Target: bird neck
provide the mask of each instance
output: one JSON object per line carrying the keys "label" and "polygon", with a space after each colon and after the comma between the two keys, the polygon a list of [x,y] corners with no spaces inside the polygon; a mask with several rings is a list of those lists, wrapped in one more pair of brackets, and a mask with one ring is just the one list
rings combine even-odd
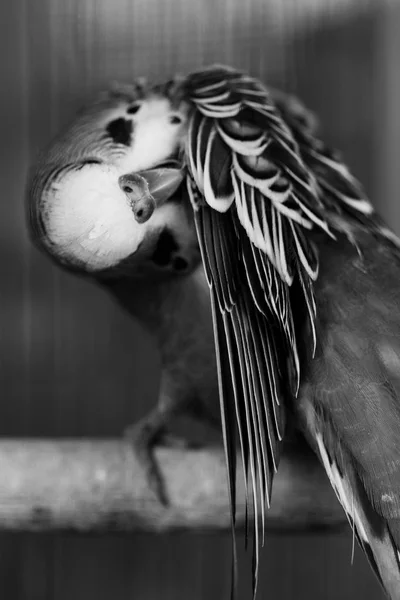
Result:
{"label": "bird neck", "polygon": [[106,287],[122,307],[142,325],[155,338],[162,355],[173,339],[179,344],[178,338],[189,335],[193,327],[193,322],[197,320],[206,322],[211,328],[211,320],[209,292],[202,267],[189,275],[173,277],[163,280],[141,280],[125,278],[107,282]]}

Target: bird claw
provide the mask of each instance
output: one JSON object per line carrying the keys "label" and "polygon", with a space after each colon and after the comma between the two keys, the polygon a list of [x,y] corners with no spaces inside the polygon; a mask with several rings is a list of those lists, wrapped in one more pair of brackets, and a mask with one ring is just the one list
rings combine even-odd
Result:
{"label": "bird claw", "polygon": [[146,423],[139,422],[133,425],[126,430],[124,434],[133,448],[136,456],[143,470],[150,489],[163,507],[169,507],[170,503],[168,496],[164,479],[157,461],[154,455],[154,448],[163,433],[155,434],[151,427]]}
{"label": "bird claw", "polygon": [[170,502],[168,495],[164,478],[154,454],[155,445],[182,450],[197,447],[196,444],[192,444],[185,439],[166,432],[162,429],[156,432],[148,421],[144,420],[143,422],[139,422],[127,428],[124,435],[129,441],[133,448],[136,456],[143,470],[150,489],[164,507],[170,506]]}

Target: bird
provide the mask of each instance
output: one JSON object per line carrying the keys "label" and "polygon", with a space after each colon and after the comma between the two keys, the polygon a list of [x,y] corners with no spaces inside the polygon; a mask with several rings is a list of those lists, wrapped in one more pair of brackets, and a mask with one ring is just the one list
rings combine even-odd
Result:
{"label": "bird", "polygon": [[[225,451],[233,535],[235,530],[237,446],[243,466],[248,508],[253,524],[253,598],[256,594],[266,516],[286,434],[295,422],[319,457],[359,543],[381,585],[392,600],[400,598],[400,325],[396,310],[400,300],[400,241],[377,213],[361,185],[338,153],[321,139],[317,117],[295,97],[265,86],[260,80],[234,68],[216,64],[158,84],[141,79],[131,85],[129,97],[112,96],[115,91],[93,105],[92,111],[39,161],[29,195],[32,227],[44,246],[60,260],[100,275],[118,270],[134,257],[133,230],[143,232],[168,208],[176,193],[182,194],[182,206],[191,211],[210,301],[222,429]],[[80,138],[83,154],[73,150],[64,161],[80,161],[79,169],[61,171],[51,162],[62,153],[62,146]],[[233,537],[232,597],[237,585],[236,545]],[[197,342],[203,344],[202,332],[196,332]],[[98,108],[103,100],[108,117]]]}
{"label": "bird", "polygon": [[102,289],[154,339],[161,361],[161,380],[157,403],[141,420],[126,428],[125,437],[133,446],[156,500],[167,506],[170,502],[168,491],[153,453],[156,443],[183,445],[185,440],[168,434],[167,430],[176,416],[185,415],[201,421],[211,430],[220,431],[218,387],[208,287],[205,280],[191,208],[183,200],[182,187],[177,189],[174,168],[170,161],[167,177],[157,177],[163,168],[153,174],[152,186],[161,181],[163,190],[172,195],[168,203],[153,212],[151,220],[144,222],[147,212],[141,213],[141,199],[148,189],[149,173],[146,181],[138,174],[124,176],[123,164],[130,150],[129,138],[138,85],[113,84],[112,89],[101,93],[96,99],[96,106],[85,105],[74,120],[41,152],[32,166],[27,183],[27,220],[32,241],[38,249],[67,272],[86,279]]}

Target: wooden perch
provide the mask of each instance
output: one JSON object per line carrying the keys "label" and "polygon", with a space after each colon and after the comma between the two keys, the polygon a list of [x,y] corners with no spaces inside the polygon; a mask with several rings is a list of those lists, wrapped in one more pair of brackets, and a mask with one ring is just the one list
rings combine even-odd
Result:
{"label": "wooden perch", "polygon": [[[127,442],[114,440],[6,440],[0,441],[0,528],[12,530],[45,530],[70,529],[82,531],[148,530],[157,532],[185,528],[193,530],[226,528],[230,525],[224,456],[221,449],[213,447],[185,450],[163,447],[156,448],[156,457],[166,481],[171,507],[165,508],[160,505],[149,490],[140,466]],[[290,530],[307,527],[340,525],[344,522],[344,514],[332,491],[324,473],[313,455],[296,452],[294,447],[284,455],[275,480],[272,507],[268,513],[268,529]],[[241,473],[238,479],[238,524],[244,524],[244,489]]]}

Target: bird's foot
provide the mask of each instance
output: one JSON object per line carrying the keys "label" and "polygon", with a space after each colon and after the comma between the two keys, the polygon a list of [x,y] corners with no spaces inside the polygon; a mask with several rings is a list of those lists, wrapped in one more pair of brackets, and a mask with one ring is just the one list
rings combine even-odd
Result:
{"label": "bird's foot", "polygon": [[169,505],[165,482],[154,454],[154,449],[163,432],[158,430],[155,430],[150,421],[146,418],[129,427],[124,431],[124,436],[130,443],[134,449],[135,455],[144,471],[146,480],[151,490],[163,506]]}
{"label": "bird's foot", "polygon": [[168,507],[170,504],[164,478],[154,453],[155,446],[169,447],[182,450],[187,449],[190,445],[187,440],[178,437],[166,432],[163,427],[160,428],[151,422],[151,418],[147,417],[135,424],[127,428],[124,434],[125,438],[128,439],[143,470],[150,489],[164,507]]}

